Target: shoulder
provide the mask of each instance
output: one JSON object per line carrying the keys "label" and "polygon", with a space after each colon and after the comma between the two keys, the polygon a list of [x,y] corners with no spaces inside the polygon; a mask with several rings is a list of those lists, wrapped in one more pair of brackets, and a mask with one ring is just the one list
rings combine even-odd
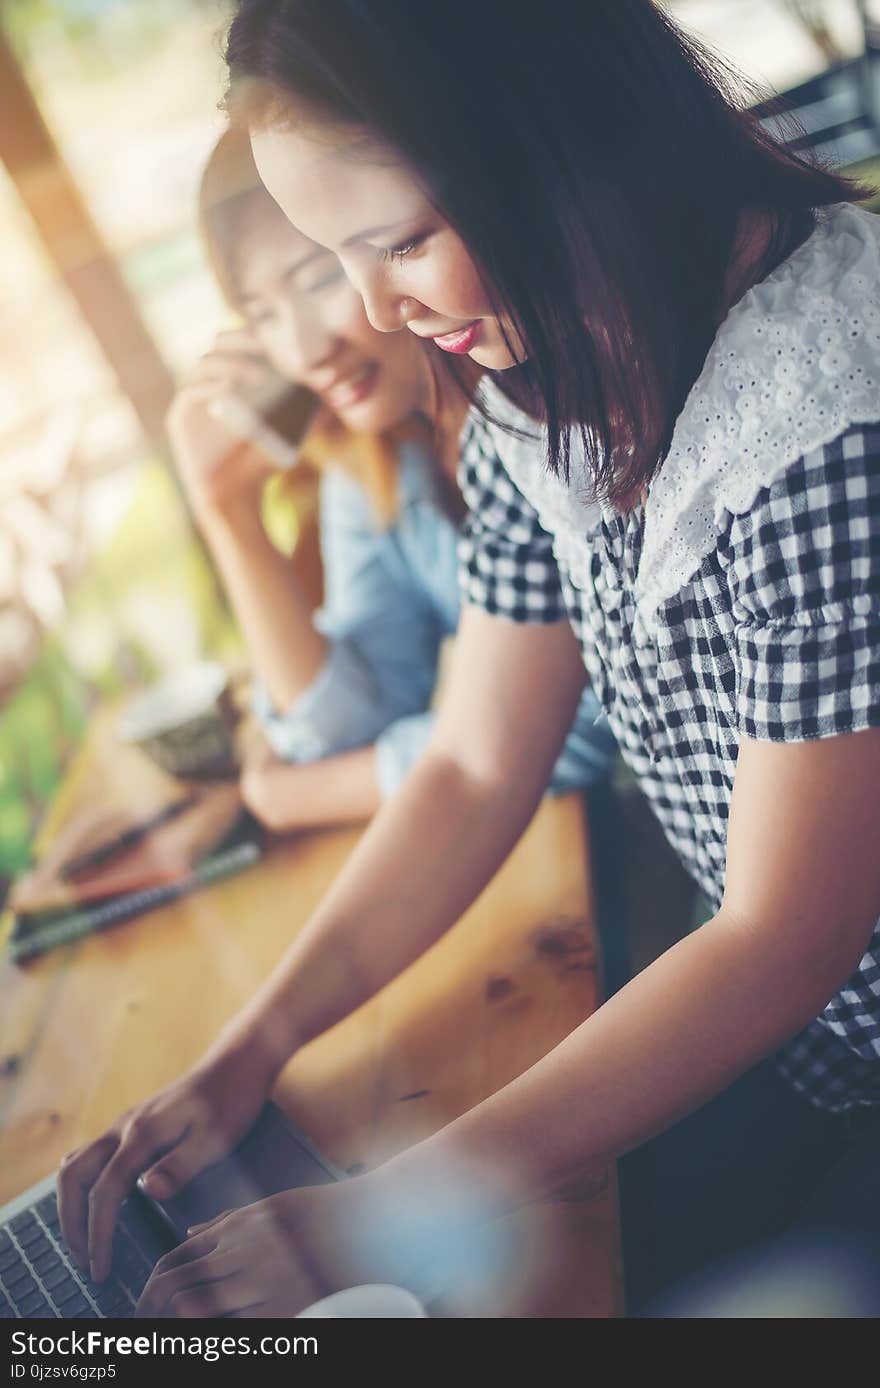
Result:
{"label": "shoulder", "polygon": [[880,421],[850,426],[832,440],[801,456],[758,493],[746,511],[730,516],[727,544],[733,586],[741,616],[806,625],[878,616],[880,601]]}
{"label": "shoulder", "polygon": [[440,510],[441,498],[438,480],[438,463],[434,451],[427,441],[420,438],[403,436],[396,442],[395,447],[399,511],[403,512],[409,504],[422,503]]}
{"label": "shoulder", "polygon": [[507,547],[530,545],[549,541],[536,508],[516,483],[503,456],[495,430],[475,407],[469,416],[461,437],[458,482],[468,513],[465,530],[472,535],[477,531],[503,538]]}
{"label": "shoulder", "polygon": [[330,462],[322,468],[319,485],[319,495],[322,523],[362,526],[375,529],[375,520],[372,516],[369,502],[364,485],[347,467]]}
{"label": "shoulder", "polygon": [[880,423],[853,427],[797,460],[757,494],[748,510],[731,518],[726,555],[735,624],[738,726],[746,736],[762,740],[792,742],[851,733],[880,724]]}
{"label": "shoulder", "polygon": [[543,528],[537,511],[517,487],[501,459],[486,420],[475,410],[468,420],[460,441],[459,485],[468,510],[458,542],[460,591],[466,603],[518,623],[554,623],[566,615],[551,535]]}
{"label": "shoulder", "polygon": [[764,491],[794,486],[799,461],[832,450],[820,466],[829,467],[836,443],[853,428],[872,426],[880,417],[880,218],[845,204],[826,210],[811,237],[737,304],[721,326],[675,427],[670,450],[650,489],[638,583],[639,608],[650,627],[660,604],[687,583],[717,546],[729,517],[753,511]]}

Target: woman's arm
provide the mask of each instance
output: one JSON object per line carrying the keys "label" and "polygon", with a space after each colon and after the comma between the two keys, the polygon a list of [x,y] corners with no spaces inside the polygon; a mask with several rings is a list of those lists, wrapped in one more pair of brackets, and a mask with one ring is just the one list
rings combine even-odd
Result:
{"label": "woman's arm", "polygon": [[277,834],[300,829],[359,823],[371,818],[381,806],[382,798],[378,779],[376,748],[371,745],[314,762],[301,764],[284,762],[264,747],[246,761],[241,778],[241,790],[246,807],[267,827]]}
{"label": "woman's arm", "polygon": [[290,563],[271,543],[263,526],[257,497],[244,495],[222,508],[202,513],[200,527],[212,553],[247,646],[252,666],[259,674],[276,708],[288,708],[312,683],[325,662],[329,643],[313,625],[311,610]]}
{"label": "woman's arm", "polygon": [[574,713],[586,674],[568,622],[539,625],[517,624],[468,607],[462,619],[436,731],[430,747],[394,798],[383,806],[325,900],[253,1001],[227,1026],[202,1063],[178,1083],[119,1120],[103,1137],[64,1160],[59,1181],[62,1228],[77,1258],[98,1277],[106,1276],[113,1228],[120,1203],[141,1172],[151,1193],[166,1199],[239,1137],[256,1115],[281,1068],[297,1048],[351,1012],[420,955],[453,924],[484,887],[525,828],[538,803]]}
{"label": "woman's arm", "polygon": [[293,764],[279,759],[265,743],[253,750],[246,759],[240,782],[246,806],[270,829],[281,833],[302,828],[363,822],[376,813],[384,801],[392,797],[427,748],[436,724],[436,712],[428,710],[396,720],[383,730],[373,745],[330,757],[316,763]]}
{"label": "woman's arm", "polygon": [[257,449],[225,429],[211,409],[236,389],[267,383],[273,374],[246,330],[222,333],[173,402],[168,418],[168,431],[176,466],[187,492],[195,518],[210,549],[248,645],[253,662],[279,706],[286,707],[311,683],[326,658],[326,642],[313,626],[311,613],[288,561],[273,547],[262,525],[260,510],[262,487],[273,471]]}
{"label": "woman's arm", "polygon": [[488,882],[527,825],[539,801],[572,718],[586,676],[569,624],[520,625],[468,608],[463,615],[437,725],[429,747],[392,800],[386,803],[364,836],[342,874],[263,989],[236,1021],[237,1040],[277,1056],[278,1068],[299,1047],[348,1014],[410,964],[456,921]]}
{"label": "woman's arm", "polygon": [[422,1189],[431,1172],[466,1165],[479,1176],[487,1216],[539,1195],[554,1192],[676,1122],[809,1023],[853,973],[866,949],[880,913],[880,857],[876,850],[880,808],[880,728],[787,746],[742,740],[730,818],[725,897],[715,918],[671,948],[527,1073],[433,1138],[386,1164],[381,1179],[389,1189]]}
{"label": "woman's arm", "polygon": [[[236,438],[216,419],[214,408],[227,394],[270,374],[246,331],[224,334],[176,398],[167,421],[177,467],[243,633],[258,680],[254,708],[275,751],[284,761],[306,764],[370,744],[391,721],[425,708],[434,686],[440,633],[434,614],[394,546],[393,538],[375,518],[363,489],[356,481],[329,466],[321,481],[321,548],[326,600],[316,623],[289,561],[275,550],[260,518],[262,486],[272,470],[256,449]],[[362,758],[328,779],[321,796],[328,809],[315,823],[354,817],[353,804],[364,808],[366,783]],[[308,451],[332,458],[348,452],[355,464],[365,445],[357,437],[324,425],[307,443]],[[335,816],[330,787],[335,784],[341,797]]]}
{"label": "woman's arm", "polygon": [[729,829],[727,890],[717,917],[671,948],[529,1071],[441,1131],[358,1180],[318,1192],[292,1191],[215,1221],[159,1264],[139,1307],[139,1314],[213,1315],[259,1305],[261,1314],[291,1314],[325,1291],[360,1281],[389,1280],[420,1288],[429,1259],[486,1221],[542,1196],[558,1194],[603,1170],[606,1163],[680,1119],[813,1019],[857,967],[880,914],[880,860],[875,849],[880,814],[880,728],[788,746],[742,742]]}

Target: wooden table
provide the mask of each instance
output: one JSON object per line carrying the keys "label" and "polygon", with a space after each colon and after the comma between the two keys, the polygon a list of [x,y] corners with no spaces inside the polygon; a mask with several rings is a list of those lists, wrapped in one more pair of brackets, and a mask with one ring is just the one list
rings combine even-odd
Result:
{"label": "wooden table", "polygon": [[[539,1059],[597,1007],[599,988],[584,816],[579,796],[546,800],[508,863],[463,919],[420,960],[361,1009],[303,1050],[282,1073],[277,1099],[335,1162],[349,1171],[371,1166],[424,1136],[487,1097]],[[344,830],[301,835],[275,844],[257,868],[167,907],[19,966],[0,965],[0,1202],[52,1171],[66,1151],[95,1137],[124,1110],[171,1081],[193,1062],[273,967],[346,860],[361,831]],[[609,1317],[621,1312],[616,1202],[612,1176],[601,1189],[571,1200],[541,1202],[506,1221],[516,1254],[507,1260],[503,1286],[460,1286],[440,1303],[441,1314],[460,1316]],[[45,844],[85,796],[125,802],[143,769],[141,753],[117,747],[100,719],[78,756],[43,830]]]}

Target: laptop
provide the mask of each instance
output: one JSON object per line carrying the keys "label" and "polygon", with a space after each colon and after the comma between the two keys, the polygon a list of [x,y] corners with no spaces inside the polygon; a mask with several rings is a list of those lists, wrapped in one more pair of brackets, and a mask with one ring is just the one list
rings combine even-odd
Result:
{"label": "laptop", "polygon": [[64,1318],[130,1318],[157,1260],[183,1240],[188,1227],[286,1189],[343,1179],[345,1174],[333,1166],[275,1104],[270,1103],[233,1153],[198,1176],[171,1200],[157,1202],[136,1186],[122,1206],[115,1238],[112,1271],[105,1283],[95,1284],[74,1264],[61,1237],[54,1174],[0,1209],[0,1319]]}

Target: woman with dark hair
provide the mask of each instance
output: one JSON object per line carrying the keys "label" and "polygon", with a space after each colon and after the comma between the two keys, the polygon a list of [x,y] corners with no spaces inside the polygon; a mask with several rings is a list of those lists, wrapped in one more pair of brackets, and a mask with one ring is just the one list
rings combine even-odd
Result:
{"label": "woman with dark hair", "polygon": [[[442,641],[455,633],[459,614],[456,545],[462,506],[455,482],[460,429],[468,403],[444,371],[432,375],[424,347],[411,338],[376,333],[332,254],[310,242],[291,226],[258,179],[247,134],[227,129],[208,160],[200,186],[199,222],[212,269],[241,326],[223,332],[179,391],[169,414],[169,434],[177,468],[240,624],[256,673],[254,708],[267,744],[251,753],[242,778],[243,797],[254,814],[276,832],[365,819],[395,792],[427,743],[436,717],[430,707]],[[284,483],[284,441],[257,424],[254,444],[246,402],[289,390],[291,383],[305,385],[324,406],[293,458],[320,471],[321,546],[325,602],[314,616],[287,557],[274,546],[262,520],[266,481]],[[608,776],[615,747],[594,692],[587,689],[550,785],[554,793],[583,788]]]}
{"label": "woman with dark hair", "polygon": [[[496,868],[530,817],[588,669],[622,749],[674,846],[712,904],[713,917],[637,976],[539,1064],[434,1136],[369,1173],[330,1190],[290,1192],[210,1224],[160,1264],[142,1301],[146,1313],[288,1312],[329,1288],[365,1280],[415,1281],[424,1252],[529,1199],[566,1190],[622,1156],[624,1215],[640,1203],[628,1247],[631,1306],[712,1258],[790,1226],[840,1160],[880,1138],[880,859],[876,851],[880,768],[880,230],[849,184],[784,152],[736,102],[716,67],[648,0],[603,5],[470,3],[402,7],[392,0],[243,0],[229,36],[230,112],[249,129],[261,178],[295,225],[335,253],[379,330],[405,328],[485,367],[458,476],[471,512],[460,554],[466,605],[444,707],[427,753],[256,1001],[226,1032],[198,1072],[76,1159],[62,1205],[74,1248],[104,1247],[121,1189],[147,1166],[157,1190],[223,1115],[222,1086],[244,1080],[263,1095],[291,1052],[361,1003],[450,926]],[[877,1202],[864,1179],[821,1201],[835,1221],[877,1231]]]}

